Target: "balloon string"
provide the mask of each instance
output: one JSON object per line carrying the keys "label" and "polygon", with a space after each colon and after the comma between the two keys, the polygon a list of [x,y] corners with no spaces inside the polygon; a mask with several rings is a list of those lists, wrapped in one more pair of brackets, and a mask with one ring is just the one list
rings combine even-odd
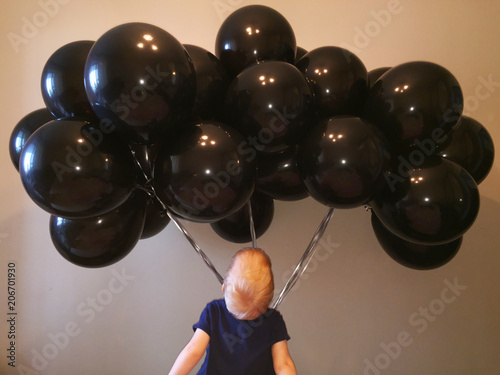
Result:
{"label": "balloon string", "polygon": [[283,288],[278,297],[271,306],[274,310],[281,304],[283,300],[296,283],[299,278],[300,278],[312,259],[315,252],[316,245],[322,237],[334,213],[334,208],[330,208],[320,224],[308,246],[289,279]]}
{"label": "balloon string", "polygon": [[166,213],[170,219],[184,235],[195,250],[209,268],[214,274],[220,283],[223,285],[224,279],[217,270],[209,258],[202,250],[193,238],[186,229],[167,208]]}
{"label": "balloon string", "polygon": [[247,204],[248,204],[249,215],[250,227],[250,231],[252,242],[252,247],[256,249],[257,245],[255,229],[251,204],[251,200],[249,200]]}
{"label": "balloon string", "polygon": [[145,186],[138,185],[137,187],[145,191],[151,197],[157,200],[161,206],[163,211],[162,214],[166,214],[169,218],[183,234],[191,245],[209,268],[214,274],[220,283],[223,285],[224,279],[221,275],[216,269],[214,265],[209,258],[203,251],[188,231],[182,224],[170,211],[167,206],[160,198],[157,194],[154,186],[152,183],[152,178],[145,172],[140,163],[137,159],[135,155],[135,151],[131,150],[137,165],[144,176],[146,180]]}

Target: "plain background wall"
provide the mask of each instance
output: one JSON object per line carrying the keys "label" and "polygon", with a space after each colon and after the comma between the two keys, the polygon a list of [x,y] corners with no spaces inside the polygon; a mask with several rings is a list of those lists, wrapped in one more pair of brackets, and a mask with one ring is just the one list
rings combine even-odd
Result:
{"label": "plain background wall", "polygon": [[[39,18],[37,32],[15,48],[8,40],[9,32],[22,36],[23,23],[36,17],[49,0],[34,1],[2,0],[0,15],[1,66],[0,77],[1,126],[0,301],[0,374],[89,375],[165,374],[192,333],[191,327],[208,301],[221,296],[220,285],[173,224],[158,235],[140,243],[123,261],[103,269],[84,269],[68,263],[53,249],[48,230],[49,216],[29,199],[8,156],[8,140],[14,126],[24,115],[43,106],[39,87],[41,70],[49,56],[63,44],[82,39],[94,40],[112,27],[130,21],[142,21],[160,26],[185,43],[198,45],[212,51],[219,26],[231,10],[252,3],[245,0],[130,1],[60,0],[46,20]],[[428,272],[407,269],[390,259],[379,246],[372,232],[369,214],[362,208],[337,211],[326,231],[323,245],[295,289],[280,306],[292,338],[289,346],[300,374],[357,374],[497,375],[500,367],[499,229],[500,215],[500,164],[497,160],[488,178],[480,185],[481,207],[477,220],[465,236],[461,250],[449,264]],[[500,137],[500,23],[500,1],[321,1],[274,0],[265,2],[288,18],[296,34],[298,45],[308,49],[329,45],[348,47],[371,69],[416,60],[432,61],[449,69],[459,80],[466,100],[465,112],[486,127],[495,141]],[[309,198],[298,202],[276,202],[274,223],[258,244],[272,256],[277,287],[281,289],[306,247],[327,209]],[[226,271],[231,255],[241,247],[218,238],[208,225],[185,223],[221,273]],[[7,264],[11,259],[17,262],[17,282],[16,369],[7,366]],[[109,297],[110,286],[124,286],[104,304],[90,305],[92,299]],[[392,8],[391,18],[381,19],[381,10]],[[448,283],[460,285],[453,295]],[[118,284],[117,274],[125,275],[127,279]],[[65,329],[74,335],[64,340]],[[394,344],[399,338],[406,346]]]}

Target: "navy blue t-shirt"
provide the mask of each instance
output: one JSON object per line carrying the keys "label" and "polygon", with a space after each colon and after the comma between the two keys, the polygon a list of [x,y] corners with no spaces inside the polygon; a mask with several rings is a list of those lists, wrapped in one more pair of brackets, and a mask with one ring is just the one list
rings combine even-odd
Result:
{"label": "navy blue t-shirt", "polygon": [[269,309],[256,320],[238,320],[228,311],[224,298],[208,303],[201,314],[199,322],[193,326],[194,331],[198,328],[204,330],[210,337],[205,360],[197,375],[275,375],[271,350],[272,345],[278,342],[290,339],[282,316],[277,310]]}

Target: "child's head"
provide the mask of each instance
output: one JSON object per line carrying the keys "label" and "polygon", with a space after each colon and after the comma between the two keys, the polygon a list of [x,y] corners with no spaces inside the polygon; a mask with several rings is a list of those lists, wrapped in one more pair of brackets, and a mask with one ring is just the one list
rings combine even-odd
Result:
{"label": "child's head", "polygon": [[252,320],[257,318],[266,311],[273,297],[274,291],[274,281],[271,266],[271,261],[269,257],[263,250],[254,248],[246,248],[237,252],[233,257],[232,262],[227,271],[223,287],[226,304],[228,309],[232,315],[241,320]]}

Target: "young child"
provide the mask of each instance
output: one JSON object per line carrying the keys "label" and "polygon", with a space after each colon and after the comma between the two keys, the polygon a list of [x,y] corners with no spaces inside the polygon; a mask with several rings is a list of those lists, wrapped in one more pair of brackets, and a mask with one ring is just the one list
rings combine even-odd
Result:
{"label": "young child", "polygon": [[198,375],[266,375],[270,374],[285,375],[297,375],[295,367],[288,350],[287,342],[290,338],[281,314],[276,310],[268,308],[273,297],[274,283],[270,258],[262,249],[246,248],[235,253],[222,286],[225,298],[209,302],[201,314],[199,322],[194,325],[194,335],[178,356],[168,375],[187,375],[201,359],[206,350],[206,357]]}

